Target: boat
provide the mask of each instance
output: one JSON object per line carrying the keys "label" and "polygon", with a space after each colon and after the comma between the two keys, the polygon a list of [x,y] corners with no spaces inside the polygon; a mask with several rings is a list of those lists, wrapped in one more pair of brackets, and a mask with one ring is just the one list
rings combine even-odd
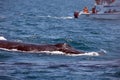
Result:
{"label": "boat", "polygon": [[94,0],[94,4],[95,3],[92,9],[91,10],[90,12],[86,6],[82,11],[78,11],[74,12],[74,18],[84,17],[88,18],[101,19],[120,19],[120,0]]}

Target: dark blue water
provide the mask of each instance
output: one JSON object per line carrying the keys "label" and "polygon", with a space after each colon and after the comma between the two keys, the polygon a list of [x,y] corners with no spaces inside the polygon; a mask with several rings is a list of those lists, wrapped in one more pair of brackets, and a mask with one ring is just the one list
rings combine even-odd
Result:
{"label": "dark blue water", "polygon": [[120,25],[120,20],[105,20],[83,19],[85,18],[75,19],[73,17],[73,12],[77,10],[81,10],[85,6],[89,6],[90,9],[93,4],[91,0],[0,0],[0,36],[3,36],[9,40],[16,41],[20,41],[30,43],[46,44],[67,43],[79,50],[91,52],[92,51],[99,51],[102,49],[108,52],[104,55],[100,56],[69,56],[61,55],[39,54],[28,54],[23,52],[19,52],[9,51],[0,50],[0,80],[120,80]]}

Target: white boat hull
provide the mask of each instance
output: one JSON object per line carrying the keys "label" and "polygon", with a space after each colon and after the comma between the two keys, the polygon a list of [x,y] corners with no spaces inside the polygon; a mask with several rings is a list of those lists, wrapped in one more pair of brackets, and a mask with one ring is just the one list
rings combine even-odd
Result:
{"label": "white boat hull", "polygon": [[86,17],[96,19],[120,19],[120,13],[118,14],[111,14],[107,13],[105,14],[81,14],[80,17],[83,16],[81,17]]}

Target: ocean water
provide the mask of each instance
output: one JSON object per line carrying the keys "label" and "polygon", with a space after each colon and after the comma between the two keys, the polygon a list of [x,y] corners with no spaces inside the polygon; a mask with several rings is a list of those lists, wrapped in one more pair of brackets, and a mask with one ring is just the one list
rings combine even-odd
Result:
{"label": "ocean water", "polygon": [[72,56],[68,55],[50,54],[35,54],[33,53],[29,54],[25,52],[21,52],[11,51],[0,50],[0,80],[120,80],[120,24],[120,20],[106,20],[88,19],[84,18],[74,19],[73,16],[74,11],[78,10],[82,10],[84,6],[88,6],[90,10],[91,7],[94,3],[90,0],[0,0],[0,36],[4,37],[8,40],[14,41],[18,41],[28,43],[43,44],[47,44],[66,43],[79,50],[85,51],[88,52],[94,52],[92,51],[98,52],[102,50],[106,52],[104,55],[96,56],[87,56],[89,55],[83,56]]}

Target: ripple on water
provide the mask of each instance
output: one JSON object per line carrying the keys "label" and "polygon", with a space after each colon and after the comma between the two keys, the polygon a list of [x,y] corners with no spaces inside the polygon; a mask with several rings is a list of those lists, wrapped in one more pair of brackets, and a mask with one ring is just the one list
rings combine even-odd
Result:
{"label": "ripple on water", "polygon": [[5,51],[0,51],[0,61],[3,61],[1,60],[12,58],[12,56],[13,55],[9,54],[9,52]]}
{"label": "ripple on water", "polygon": [[0,75],[0,80],[22,80],[17,78],[16,78],[12,76],[6,75],[2,75],[4,76]]}
{"label": "ripple on water", "polygon": [[0,16],[0,22],[6,22],[6,17],[4,16]]}

